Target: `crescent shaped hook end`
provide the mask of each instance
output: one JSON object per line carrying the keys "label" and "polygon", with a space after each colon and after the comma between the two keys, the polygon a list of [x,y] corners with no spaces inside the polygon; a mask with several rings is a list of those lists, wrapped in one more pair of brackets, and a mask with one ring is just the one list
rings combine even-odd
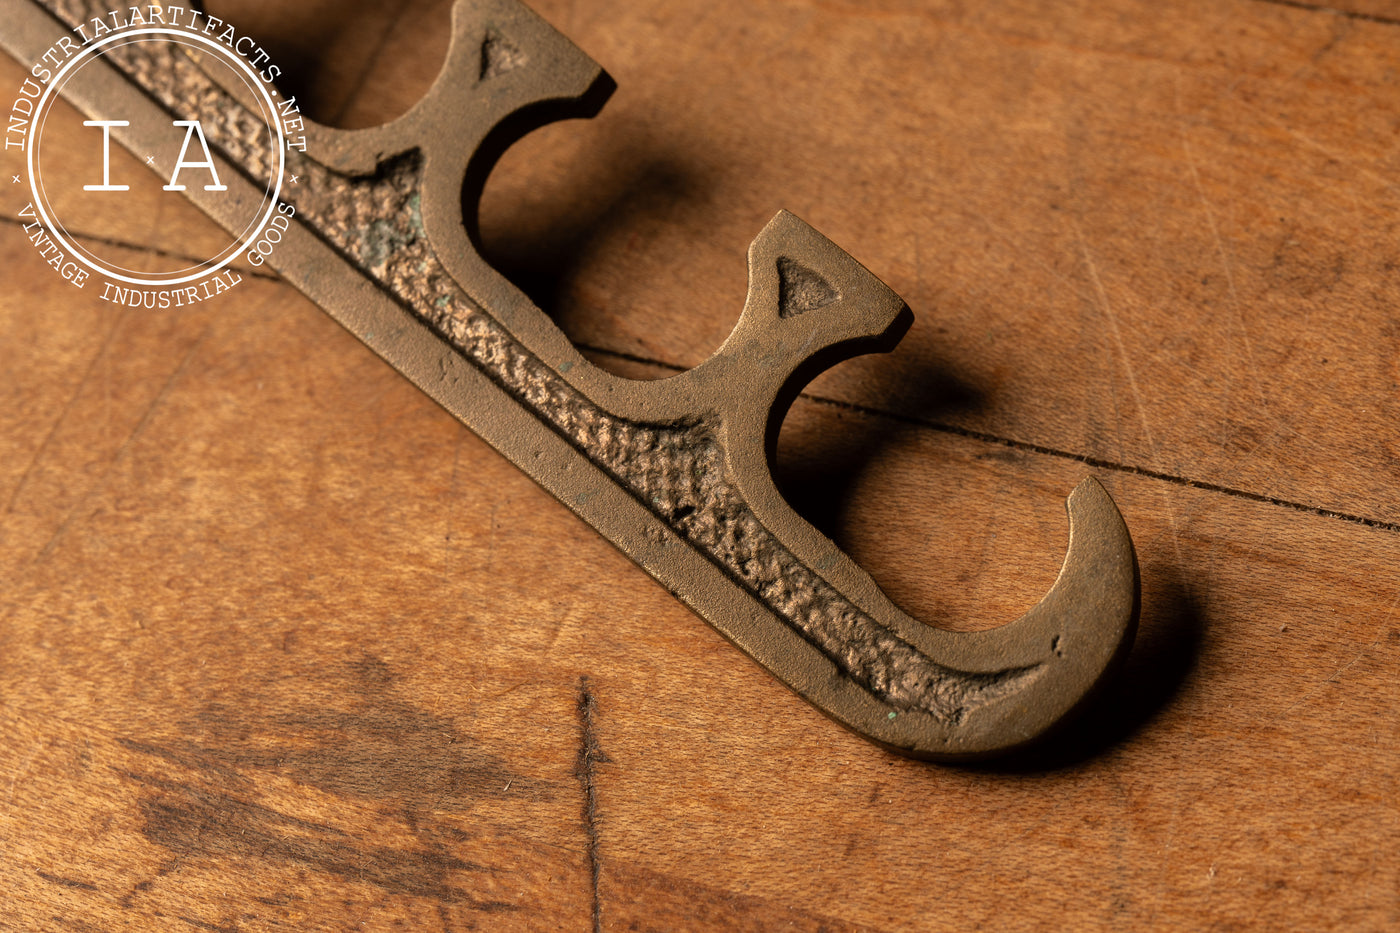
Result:
{"label": "crescent shaped hook end", "polygon": [[1065,502],[1070,524],[1068,550],[1059,576],[1050,591],[1022,618],[998,629],[952,636],[947,641],[955,650],[938,658],[968,679],[968,689],[950,725],[914,721],[922,717],[898,716],[886,723],[890,728],[906,718],[900,741],[885,743],[905,754],[934,760],[971,761],[1011,753],[1042,742],[1075,718],[1123,663],[1135,638],[1140,606],[1139,568],[1129,531],[1111,496],[1095,478],[1082,480]]}

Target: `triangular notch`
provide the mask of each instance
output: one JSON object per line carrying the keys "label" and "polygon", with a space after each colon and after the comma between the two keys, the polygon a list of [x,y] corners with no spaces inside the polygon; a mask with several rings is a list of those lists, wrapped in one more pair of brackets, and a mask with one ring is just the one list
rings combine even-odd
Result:
{"label": "triangular notch", "polygon": [[840,295],[832,285],[815,271],[789,258],[782,257],[777,260],[779,279],[779,314],[781,318],[788,318],[823,307],[839,299]]}
{"label": "triangular notch", "polygon": [[481,47],[480,64],[480,80],[493,78],[526,65],[528,59],[524,52],[494,30],[486,34]]}

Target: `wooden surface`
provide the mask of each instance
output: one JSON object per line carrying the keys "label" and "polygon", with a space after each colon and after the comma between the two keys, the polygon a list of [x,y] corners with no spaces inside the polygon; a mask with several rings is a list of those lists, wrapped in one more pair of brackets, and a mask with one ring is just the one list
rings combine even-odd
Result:
{"label": "wooden surface", "polygon": [[[894,355],[850,362],[815,383],[783,429],[780,480],[786,493],[914,614],[940,625],[983,628],[1014,618],[1051,585],[1065,546],[1064,495],[1087,473],[1104,481],[1132,528],[1142,567],[1143,630],[1120,686],[1083,724],[1035,762],[973,771],[905,762],[844,732],[790,694],[285,284],[251,276],[230,299],[175,313],[127,312],[75,292],[43,267],[13,221],[25,195],[0,184],[0,892],[0,930],[8,931],[1382,929],[1400,926],[1400,578],[1400,254],[1400,3],[1364,0],[1330,9],[1261,0],[734,2],[542,0],[535,7],[611,71],[621,88],[598,120],[547,127],[508,153],[484,196],[487,249],[605,367],[648,378],[696,364],[722,341],[743,303],[745,245],[779,207],[792,209],[853,253],[908,299],[917,323]],[[304,5],[293,18],[232,0],[213,7],[276,50],[317,117],[365,126],[402,112],[432,81],[445,44],[446,3]],[[212,226],[121,155],[149,209],[116,213],[86,235],[142,250],[195,251]],[[5,58],[0,87],[18,87],[23,69]]]}

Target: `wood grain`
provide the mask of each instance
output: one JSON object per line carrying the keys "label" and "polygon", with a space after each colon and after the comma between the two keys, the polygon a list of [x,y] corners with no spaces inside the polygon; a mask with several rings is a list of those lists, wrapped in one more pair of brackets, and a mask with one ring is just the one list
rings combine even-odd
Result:
{"label": "wood grain", "polygon": [[[597,120],[542,129],[506,155],[482,206],[488,251],[605,367],[646,379],[698,362],[723,339],[743,303],[746,242],[778,207],[795,209],[904,294],[918,322],[895,354],[843,364],[800,400],[782,433],[780,480],[786,494],[916,615],[948,628],[990,627],[1015,617],[1051,585],[1065,544],[1064,495],[1089,472],[1103,480],[1127,517],[1143,565],[1143,632],[1115,693],[1037,759],[977,770],[918,765],[872,749],[796,699],[285,284],[249,274],[235,299],[172,314],[135,313],[87,299],[44,270],[13,222],[0,231],[0,891],[0,930],[695,930],[1382,929],[1400,925],[1400,679],[1400,558],[1396,296],[1396,10],[1379,1],[1320,9],[1284,2],[722,2],[549,0],[536,8],[615,74],[620,91]],[[296,67],[292,86],[324,120],[366,126],[403,112],[433,79],[445,42],[446,3],[309,5],[292,20],[248,1],[221,5]],[[133,251],[191,251],[215,231],[130,159],[139,211],[118,211],[84,234]],[[0,183],[0,214],[13,219],[24,195]],[[0,86],[18,86],[22,67],[2,60]]]}

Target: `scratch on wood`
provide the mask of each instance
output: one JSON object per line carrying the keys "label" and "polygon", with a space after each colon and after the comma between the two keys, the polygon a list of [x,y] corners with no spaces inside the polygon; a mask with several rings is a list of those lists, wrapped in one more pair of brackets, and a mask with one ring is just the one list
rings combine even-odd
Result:
{"label": "scratch on wood", "polygon": [[14,487],[4,510],[5,514],[13,512],[21,492],[48,450],[59,428],[63,425],[83,390],[88,384],[98,364],[106,358],[116,335],[127,319],[127,310],[124,306],[114,320],[97,351],[89,362],[77,384],[43,438]]}
{"label": "scratch on wood", "polygon": [[602,933],[602,916],[599,886],[601,867],[599,852],[598,808],[596,784],[596,765],[610,761],[600,748],[595,729],[595,721],[597,705],[587,677],[580,677],[577,706],[581,728],[581,740],[575,771],[584,792],[584,824],[592,890],[593,933]]}
{"label": "scratch on wood", "polygon": [[194,341],[146,408],[133,428],[95,480],[89,489],[69,511],[62,522],[31,563],[36,564],[44,561],[67,532],[78,514],[105,482],[111,472],[150,423],[154,413],[166,398],[172,386],[184,372],[191,359],[209,335],[211,328],[206,328]]}

